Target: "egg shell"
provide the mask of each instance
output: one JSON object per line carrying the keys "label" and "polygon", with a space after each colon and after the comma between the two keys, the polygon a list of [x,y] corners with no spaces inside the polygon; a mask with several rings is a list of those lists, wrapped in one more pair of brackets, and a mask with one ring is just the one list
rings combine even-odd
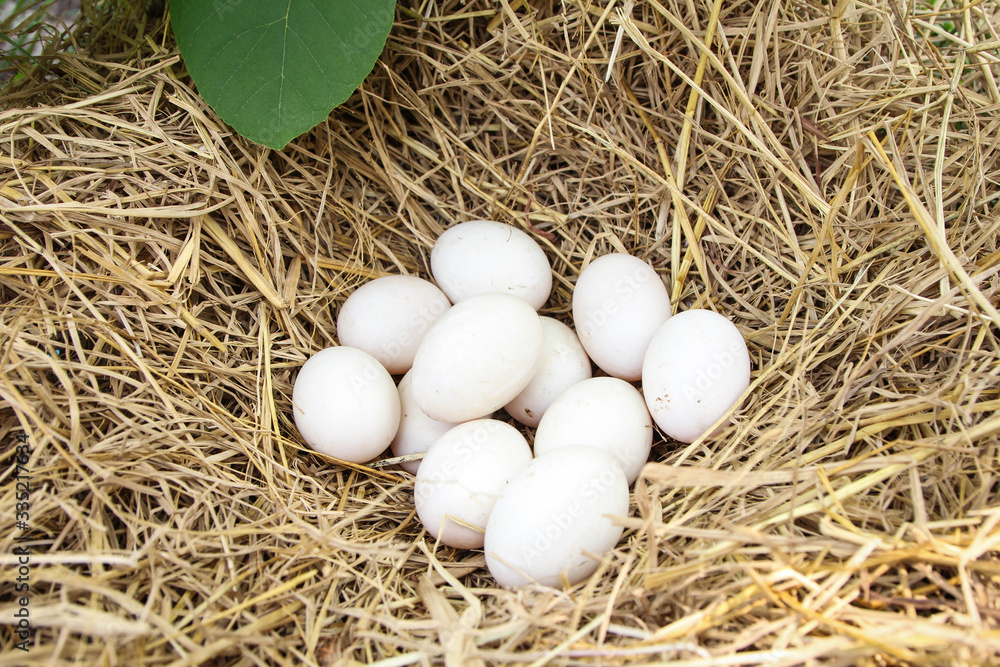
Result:
{"label": "egg shell", "polygon": [[[426,452],[435,441],[456,425],[455,423],[438,421],[426,416],[415,403],[410,390],[410,373],[406,373],[397,386],[401,408],[401,418],[397,432],[391,443],[391,449],[394,457]],[[402,468],[413,474],[418,472],[421,460],[400,463]]]}
{"label": "egg shell", "polygon": [[566,446],[583,445],[599,448],[614,456],[622,467],[629,485],[633,483],[649,457],[653,436],[653,423],[642,395],[634,386],[620,379],[608,377],[598,377],[585,380],[568,389],[553,402],[539,423],[534,440],[534,451],[537,457]]}
{"label": "egg shell", "polygon": [[461,301],[446,312],[427,333],[416,355],[411,373],[411,391],[418,406],[427,416],[440,421],[463,422],[489,415],[504,406],[528,385],[539,362],[543,339],[542,327],[537,314],[529,304],[518,297],[501,293],[484,293]]}
{"label": "egg shell", "polygon": [[414,494],[417,515],[428,532],[444,544],[458,548],[481,548],[484,542],[484,530],[493,507],[508,482],[528,466],[532,459],[531,450],[523,436],[508,424],[493,419],[480,419],[457,425],[440,437],[428,450],[417,473]]}
{"label": "egg shell", "polygon": [[581,581],[595,572],[600,562],[587,554],[603,555],[615,547],[624,529],[613,521],[612,516],[627,516],[629,507],[629,489],[622,468],[613,457],[602,450],[581,446],[557,449],[537,457],[507,485],[493,509],[486,527],[484,547],[488,569],[500,586],[511,588],[533,583],[560,588],[564,577],[570,585]]}
{"label": "egg shell", "polygon": [[390,275],[367,282],[352,293],[340,308],[337,321],[337,333],[340,344],[363,350],[375,357],[391,374],[398,375],[408,371],[423,337],[433,324],[451,305],[446,295],[431,282],[414,276]]}
{"label": "egg shell", "polygon": [[436,282],[455,304],[477,294],[492,292],[508,293],[525,299],[536,311],[544,305],[552,289],[552,274],[548,259],[538,243],[524,232],[510,225],[490,220],[473,220],[452,226],[439,237],[431,253],[431,270]]}
{"label": "egg shell", "polygon": [[640,380],[645,351],[656,329],[671,316],[671,305],[665,285],[654,269],[647,263],[631,255],[616,253],[599,257],[582,270],[572,296],[572,310],[575,329],[584,348],[594,363],[609,375],[628,381]]}
{"label": "egg shell", "polygon": [[343,346],[323,349],[309,358],[299,371],[294,384],[292,398],[294,421],[302,437],[310,447],[329,456],[356,463],[363,463],[372,460],[388,447],[396,432],[400,419],[400,402],[394,382],[383,366],[372,356],[361,350]]}
{"label": "egg shell", "polygon": [[572,329],[558,320],[543,315],[540,319],[543,330],[543,344],[539,366],[526,388],[505,406],[505,410],[519,422],[535,428],[549,406],[563,391],[592,376],[592,369],[590,360]]}
{"label": "egg shell", "polygon": [[702,435],[734,406],[750,383],[750,360],[745,341],[736,326],[725,317],[710,310],[692,309],[678,314],[661,326],[650,343],[644,363],[642,383],[644,396],[653,419],[665,434],[682,442],[691,443]]}

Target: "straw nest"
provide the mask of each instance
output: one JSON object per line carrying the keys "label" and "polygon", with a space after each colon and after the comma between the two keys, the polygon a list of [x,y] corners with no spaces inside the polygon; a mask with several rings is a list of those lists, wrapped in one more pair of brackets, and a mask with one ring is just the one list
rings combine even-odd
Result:
{"label": "straw nest", "polygon": [[[998,505],[1000,212],[1000,17],[994,3],[656,0],[606,3],[443,0],[401,4],[387,49],[360,91],[316,128],[277,153],[239,139],[198,99],[161,17],[123,10],[77,29],[75,48],[5,86],[0,117],[0,438],[3,453],[1,665],[138,665],[542,664],[823,665],[985,664],[1000,655],[1000,509]],[[305,449],[289,416],[295,371],[312,352],[336,343],[336,309],[357,284],[388,272],[428,276],[428,249],[448,224],[480,217],[504,221],[531,232],[548,252],[558,283],[545,313],[567,320],[572,285],[583,265],[604,252],[625,251],[646,259],[664,275],[678,309],[711,308],[734,320],[749,343],[754,371],[751,388],[723,435],[686,446],[660,437],[634,494],[624,536],[591,579],[567,591],[497,589],[483,566],[483,555],[436,546],[414,517],[411,477],[393,467],[344,466]],[[16,650],[16,547],[30,546],[31,651]],[[31,448],[29,526],[16,525],[15,446],[25,436]]]}

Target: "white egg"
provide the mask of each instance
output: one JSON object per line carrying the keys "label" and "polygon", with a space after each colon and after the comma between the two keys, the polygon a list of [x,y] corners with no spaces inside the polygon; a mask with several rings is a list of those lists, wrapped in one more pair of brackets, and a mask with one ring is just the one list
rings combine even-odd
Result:
{"label": "white egg", "polygon": [[653,435],[652,420],[641,393],[630,384],[617,378],[599,377],[585,380],[568,389],[553,402],[539,423],[534,440],[534,450],[536,457],[567,446],[586,445],[601,449],[614,456],[621,465],[629,484],[633,483],[649,457]]}
{"label": "white egg", "polygon": [[341,345],[358,348],[374,356],[392,374],[403,374],[409,369],[422,338],[433,324],[451,305],[447,297],[438,287],[426,280],[413,276],[393,275],[379,278],[366,283],[354,291],[340,308],[337,321],[337,335]]}
{"label": "white egg", "polygon": [[604,451],[592,447],[577,446],[557,449],[537,457],[507,485],[493,509],[486,527],[484,548],[489,571],[499,584],[509,588],[535,583],[553,587],[561,587],[564,577],[570,585],[581,581],[597,570],[601,556],[615,547],[624,529],[610,517],[628,515],[629,491],[624,473],[616,460]]}
{"label": "white egg", "polygon": [[527,386],[539,362],[543,339],[542,327],[537,314],[527,302],[512,295],[500,293],[484,293],[465,299],[448,310],[427,333],[416,355],[411,373],[411,391],[418,406],[428,416],[439,421],[462,422],[489,415],[504,406]]}
{"label": "white egg", "polygon": [[484,530],[493,507],[508,482],[528,466],[532,459],[530,448],[522,435],[508,424],[489,418],[459,424],[440,437],[428,450],[417,474],[414,496],[418,517],[428,532],[444,544],[458,548],[481,548],[484,542]]}
{"label": "white egg", "polygon": [[[455,423],[438,421],[426,416],[415,403],[410,390],[410,381],[411,373],[406,373],[397,386],[401,408],[401,418],[399,426],[391,445],[393,456],[401,456],[426,452],[430,446],[445,433],[456,425]],[[417,460],[401,463],[401,467],[413,474],[417,474],[421,461]]]}
{"label": "white egg", "polygon": [[544,252],[535,240],[519,229],[500,222],[485,220],[474,220],[455,225],[444,232],[438,239],[431,253],[431,270],[436,282],[455,304],[473,295],[489,292],[509,293],[524,299],[537,311],[545,304],[552,287],[551,267]]}
{"label": "white egg", "polygon": [[655,422],[665,434],[682,442],[691,443],[703,434],[732,408],[750,384],[750,360],[745,341],[736,326],[725,317],[709,310],[694,309],[680,313],[661,326],[650,343],[643,366],[642,385],[646,402]]}
{"label": "white egg", "polygon": [[547,317],[540,317],[544,338],[539,365],[527,387],[505,406],[506,411],[519,422],[535,428],[548,407],[561,393],[579,382],[591,377],[592,371],[590,360],[572,329],[560,321]]}
{"label": "white egg", "polygon": [[640,380],[645,351],[656,329],[671,316],[671,306],[666,287],[658,274],[649,264],[631,255],[615,253],[597,258],[584,269],[578,279],[573,293],[572,306],[574,325],[583,347],[594,362],[609,375],[628,381]]}
{"label": "white egg", "polygon": [[372,356],[361,350],[343,346],[323,349],[309,358],[299,371],[294,384],[292,398],[294,420],[301,435],[310,447],[329,456],[356,463],[363,463],[372,460],[388,447],[398,427],[400,419],[400,402],[394,382],[383,366]]}

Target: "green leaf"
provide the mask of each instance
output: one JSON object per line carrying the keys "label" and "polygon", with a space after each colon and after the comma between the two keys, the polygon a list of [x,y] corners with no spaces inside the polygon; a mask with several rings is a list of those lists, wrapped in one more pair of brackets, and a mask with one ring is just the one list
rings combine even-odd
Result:
{"label": "green leaf", "polygon": [[170,8],[174,32],[186,65],[203,99],[242,136],[275,149],[282,149],[289,141],[323,121],[335,107],[347,99],[370,72],[384,45],[393,21],[395,0],[172,0]]}

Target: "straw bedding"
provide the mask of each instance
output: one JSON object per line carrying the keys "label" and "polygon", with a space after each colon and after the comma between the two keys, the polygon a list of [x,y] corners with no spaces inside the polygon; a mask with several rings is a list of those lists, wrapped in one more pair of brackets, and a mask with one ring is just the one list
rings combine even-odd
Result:
{"label": "straw bedding", "polygon": [[[0,441],[4,457],[0,528],[5,581],[0,597],[0,665],[196,665],[499,664],[862,665],[991,664],[1000,652],[1000,508],[998,504],[1000,225],[1000,15],[992,2],[722,1],[556,2],[401,2],[388,47],[363,87],[325,122],[278,153],[241,140],[198,99],[161,17],[125,8],[92,19],[71,36],[77,47],[5,86],[0,107]],[[734,320],[748,341],[754,369],[751,389],[722,436],[685,446],[658,436],[618,545],[591,579],[567,591],[497,589],[480,554],[436,546],[414,517],[411,477],[395,468],[337,464],[305,449],[290,419],[291,382],[307,355],[336,342],[336,309],[358,283],[388,272],[428,276],[428,249],[448,224],[481,217],[505,221],[533,233],[552,261],[557,286],[544,313],[567,320],[572,284],[584,264],[602,253],[624,250],[652,262],[667,281],[676,309],[711,308]],[[30,545],[31,651],[15,649],[15,548]],[[15,445],[26,435],[31,446],[29,527],[15,525]]]}

